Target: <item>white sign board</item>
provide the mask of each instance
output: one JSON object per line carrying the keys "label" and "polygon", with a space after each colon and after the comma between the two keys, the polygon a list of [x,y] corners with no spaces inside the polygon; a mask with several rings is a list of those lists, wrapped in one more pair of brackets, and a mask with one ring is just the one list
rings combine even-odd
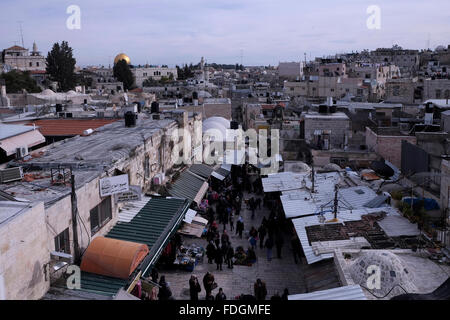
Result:
{"label": "white sign board", "polygon": [[117,176],[105,178],[100,180],[100,197],[104,197],[128,191],[129,189],[128,174]]}
{"label": "white sign board", "polygon": [[129,186],[129,191],[124,192],[116,194],[116,202],[120,202],[118,203],[124,202],[137,201],[141,201],[142,194],[141,189],[139,186]]}

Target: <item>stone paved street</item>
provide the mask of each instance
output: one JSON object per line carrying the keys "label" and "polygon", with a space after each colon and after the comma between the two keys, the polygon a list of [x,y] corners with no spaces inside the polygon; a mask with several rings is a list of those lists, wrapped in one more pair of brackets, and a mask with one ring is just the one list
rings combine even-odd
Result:
{"label": "stone paved street", "polygon": [[[237,295],[244,294],[253,294],[253,285],[258,277],[267,283],[267,300],[277,291],[282,295],[284,288],[288,288],[290,294],[301,293],[307,292],[303,276],[303,271],[308,267],[300,263],[295,264],[290,242],[290,237],[286,233],[284,244],[282,251],[282,259],[276,259],[276,248],[273,249],[273,259],[269,262],[266,257],[266,249],[259,249],[259,242],[256,252],[258,258],[257,262],[250,267],[246,266],[236,266],[232,269],[228,269],[225,263],[223,266],[223,271],[216,271],[216,264],[208,264],[206,256],[203,262],[200,262],[192,273],[197,276],[202,287],[199,297],[201,299],[205,299],[205,293],[202,280],[204,275],[208,271],[212,272],[219,287],[213,291],[213,296],[218,292],[218,288],[222,287],[228,299],[234,299]],[[256,229],[260,226],[263,216],[269,217],[269,211],[261,205],[261,209],[256,211],[254,220],[251,219],[251,211],[247,209],[243,201],[241,213],[244,220],[245,231],[242,240],[233,231],[230,235],[230,241],[234,248],[241,245],[245,249],[249,248],[248,239],[245,235],[253,225]],[[187,271],[177,270],[170,271],[160,270],[160,275],[165,275],[167,280],[170,284],[173,295],[176,299],[189,299],[189,281],[191,273]],[[205,239],[194,239],[183,237],[184,244],[188,245],[192,243],[206,247],[207,244]],[[249,198],[248,193],[244,193],[244,198]],[[223,226],[220,224],[220,232],[223,233]]]}

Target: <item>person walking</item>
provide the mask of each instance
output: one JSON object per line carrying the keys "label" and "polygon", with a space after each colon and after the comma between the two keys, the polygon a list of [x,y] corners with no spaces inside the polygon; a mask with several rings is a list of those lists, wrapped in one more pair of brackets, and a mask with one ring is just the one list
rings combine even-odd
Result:
{"label": "person walking", "polygon": [[265,244],[265,246],[267,250],[267,260],[270,261],[272,260],[272,249],[274,244],[273,241],[272,237],[269,236],[266,241]]}
{"label": "person walking", "polygon": [[222,301],[226,300],[226,295],[224,293],[222,288],[219,288],[219,292],[217,294],[215,298],[215,301]]}
{"label": "person walking", "polygon": [[258,278],[254,285],[254,293],[257,301],[258,300],[265,300],[267,295],[267,291],[265,282]]}
{"label": "person walking", "polygon": [[213,263],[213,259],[215,258],[215,254],[216,248],[212,241],[210,241],[206,248],[206,254],[208,259],[208,263],[211,264]]}
{"label": "person walking", "polygon": [[265,228],[264,224],[260,224],[262,225],[258,228],[258,235],[260,242],[260,248],[263,249],[264,244],[264,240],[267,233],[266,226]]}
{"label": "person walking", "polygon": [[230,215],[229,221],[230,225],[230,231],[233,232],[234,228],[234,215],[233,210]]}
{"label": "person walking", "polygon": [[256,250],[257,244],[257,240],[254,236],[250,236],[249,240],[248,240],[250,245],[253,250]]}
{"label": "person walking", "polygon": [[221,246],[216,248],[215,261],[217,265],[217,270],[223,271],[222,270],[223,258],[223,254]]}
{"label": "person walking", "polygon": [[190,299],[193,301],[198,301],[198,295],[200,291],[201,293],[201,287],[196,276],[192,275],[189,281],[190,293]]}
{"label": "person walking", "polygon": [[234,250],[230,243],[229,243],[226,256],[226,262],[228,266],[229,269],[233,269],[233,264]]}
{"label": "person walking", "polygon": [[277,251],[277,257],[280,259],[282,259],[281,254],[281,252],[284,242],[283,236],[281,232],[277,232],[275,242],[276,247]]}
{"label": "person walking", "polygon": [[222,245],[229,242],[229,236],[226,230],[225,229],[221,237],[221,241]]}
{"label": "person walking", "polygon": [[158,298],[160,300],[170,300],[172,296],[172,293],[169,285],[165,280],[165,276],[161,276],[159,284],[160,288],[159,287]]}
{"label": "person walking", "polygon": [[152,282],[156,283],[157,284],[158,282],[159,274],[157,269],[155,268],[153,268],[151,272],[151,276]]}
{"label": "person walking", "polygon": [[244,230],[244,224],[242,220],[242,217],[240,217],[236,224],[236,234],[239,234],[239,236],[242,240],[242,234]]}
{"label": "person walking", "polygon": [[207,272],[204,277],[203,279],[203,283],[205,290],[206,294],[206,298],[208,298],[210,296],[213,289],[214,281],[215,280],[213,275],[209,272]]}
{"label": "person walking", "polygon": [[281,297],[282,300],[288,300],[289,292],[287,288],[285,288],[282,296]]}

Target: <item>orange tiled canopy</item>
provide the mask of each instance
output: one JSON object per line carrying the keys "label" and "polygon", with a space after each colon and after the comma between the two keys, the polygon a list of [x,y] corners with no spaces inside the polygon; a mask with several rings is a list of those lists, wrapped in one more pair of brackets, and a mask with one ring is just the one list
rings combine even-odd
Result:
{"label": "orange tiled canopy", "polygon": [[127,279],[149,252],[148,245],[102,237],[97,237],[90,244],[83,256],[81,266],[81,270],[87,272],[122,279]]}

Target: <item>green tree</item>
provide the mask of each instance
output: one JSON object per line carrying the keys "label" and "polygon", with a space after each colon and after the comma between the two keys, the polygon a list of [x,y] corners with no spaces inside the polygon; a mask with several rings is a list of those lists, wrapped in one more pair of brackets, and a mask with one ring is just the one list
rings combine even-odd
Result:
{"label": "green tree", "polygon": [[4,79],[6,87],[7,93],[21,93],[24,89],[30,93],[37,93],[41,92],[41,90],[34,79],[31,77],[29,72],[22,72],[17,70],[13,70],[7,73],[0,74],[0,79]]}
{"label": "green tree", "polygon": [[71,90],[75,87],[76,83],[75,70],[76,60],[73,56],[73,50],[66,41],[62,41],[61,45],[58,43],[54,43],[52,50],[48,54],[46,59],[47,65],[46,71],[49,75],[51,80],[58,82],[60,90],[65,91]]}
{"label": "green tree", "polygon": [[114,77],[118,79],[119,81],[123,82],[124,88],[125,90],[129,90],[134,88],[135,84],[135,79],[128,64],[125,60],[121,60],[115,64],[113,69]]}

